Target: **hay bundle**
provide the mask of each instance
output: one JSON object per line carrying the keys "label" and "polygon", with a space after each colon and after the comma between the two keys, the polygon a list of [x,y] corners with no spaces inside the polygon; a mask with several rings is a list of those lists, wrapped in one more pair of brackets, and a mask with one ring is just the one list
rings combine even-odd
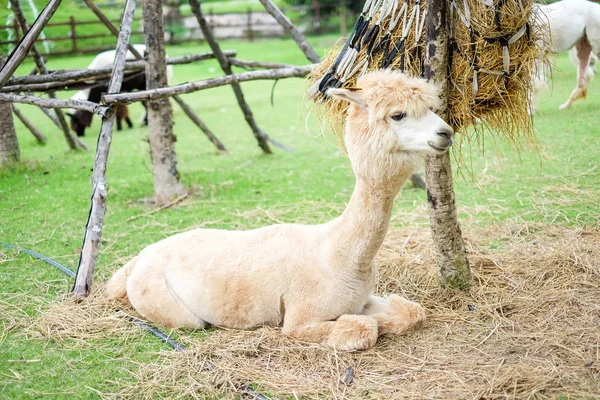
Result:
{"label": "hay bundle", "polygon": [[[457,130],[472,126],[478,121],[485,120],[486,126],[512,143],[519,143],[523,137],[530,143],[534,138],[531,123],[528,113],[529,99],[528,92],[532,85],[533,68],[536,60],[543,59],[540,49],[536,44],[542,37],[541,26],[530,24],[532,0],[452,0],[449,7],[449,39],[450,55],[448,113],[449,123]],[[323,99],[325,90],[330,87],[353,87],[358,77],[367,71],[382,68],[399,69],[413,76],[424,76],[425,25],[426,11],[424,1],[414,0],[368,0],[344,48],[333,48],[324,61],[311,73],[309,95],[316,100]],[[348,105],[329,98],[324,105],[325,118],[330,122],[340,135]]]}

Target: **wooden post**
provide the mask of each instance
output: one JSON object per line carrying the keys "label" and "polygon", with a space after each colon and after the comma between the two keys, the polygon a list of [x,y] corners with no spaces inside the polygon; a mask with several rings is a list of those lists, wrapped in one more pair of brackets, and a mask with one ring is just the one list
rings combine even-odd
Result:
{"label": "wooden post", "polygon": [[43,144],[47,143],[47,138],[29,121],[17,107],[13,103],[12,108],[13,112],[18,118],[30,131],[34,136],[38,142],[38,143]]}
{"label": "wooden post", "polygon": [[[30,49],[34,44],[40,33],[46,25],[60,4],[62,0],[50,0],[31,28],[29,30],[21,24],[23,32],[26,32],[23,38],[9,57],[4,66],[0,71],[0,88],[2,88],[27,55]],[[18,0],[11,0],[11,5],[16,1],[18,4]]]}
{"label": "wooden post", "polygon": [[[452,178],[452,171],[449,152],[440,155],[429,155],[425,157],[425,168],[430,220],[432,235],[436,250],[440,281],[442,286],[454,287],[465,290],[472,284],[472,277],[464,243],[457,215]],[[441,117],[447,120],[448,84],[448,23],[447,16],[448,0],[428,0],[427,4],[426,31],[425,78],[437,84],[441,89],[443,104],[441,110],[436,110]]]}
{"label": "wooden post", "polygon": [[311,45],[279,8],[270,0],[259,0],[265,9],[282,27],[286,32],[290,34],[299,47],[303,52],[308,60],[315,64],[321,62],[320,58]]}
{"label": "wooden post", "polygon": [[[14,163],[20,161],[21,155],[13,120],[11,106],[9,102],[0,102],[0,166]],[[4,57],[0,56],[0,68],[4,65],[5,61]]]}
{"label": "wooden post", "polygon": [[314,23],[316,26],[316,32],[319,34],[323,33],[322,32],[321,22],[320,11],[320,5],[318,0],[312,0],[313,11],[314,15]]}
{"label": "wooden post", "polygon": [[[150,100],[147,105],[149,129],[150,154],[151,154],[156,201],[159,205],[185,193],[185,190],[180,182],[175,151],[172,118],[173,111],[169,99]],[[167,86],[164,40],[164,33],[162,17],[162,0],[144,0],[142,4],[144,20],[144,29],[147,55],[146,72],[146,88],[150,90]]]}
{"label": "wooden post", "polygon": [[15,41],[18,43],[20,40],[20,36],[19,23],[15,18],[13,21],[13,29],[15,33]]}
{"label": "wooden post", "polygon": [[179,96],[173,96],[174,100],[176,101],[187,116],[202,130],[212,143],[216,146],[219,151],[227,153],[227,150],[225,147],[206,125],[195,115],[191,109],[187,104],[183,102]]}
{"label": "wooden post", "polygon": [[[46,13],[46,9],[53,3],[49,2],[45,9],[35,22],[33,27],[29,28],[20,4],[18,0],[10,0],[11,8],[15,14],[15,18],[19,23],[23,32],[27,32],[20,45],[26,42],[31,32],[35,32],[34,28],[40,21],[44,13],[49,14],[45,18],[49,20],[61,1],[54,5],[54,11]],[[61,129],[69,147],[74,150],[79,148],[82,149],[87,149],[87,145],[71,133],[70,128],[62,111],[58,108],[55,108],[55,113]],[[38,50],[35,44],[35,40],[43,28],[44,27],[38,27],[36,36],[29,45],[28,49],[31,48],[38,71],[42,74],[47,74],[47,69],[43,58],[41,54]],[[54,100],[56,97],[54,92],[49,92],[49,97]],[[5,80],[0,86],[0,89],[6,82]]]}
{"label": "wooden post", "polygon": [[[117,36],[119,35],[119,31],[117,29],[95,4],[90,0],[83,0],[84,2],[95,14],[105,25],[111,32]],[[129,50],[137,60],[142,60],[143,58],[132,45],[128,44]],[[216,139],[213,133],[208,134],[209,130],[205,131],[203,131],[209,138],[214,144],[213,138]],[[186,115],[191,118],[190,114],[194,114],[191,108],[187,107]],[[174,98],[180,105],[185,104],[182,99],[174,96]],[[205,126],[195,114],[192,120],[195,124],[197,119]]]}
{"label": "wooden post", "polygon": [[76,25],[74,16],[71,15],[70,18],[71,37],[72,39],[72,51],[74,54],[78,52],[77,39],[76,29]]}
{"label": "wooden post", "polygon": [[252,18],[252,11],[251,7],[248,7],[247,14],[247,30],[246,35],[247,33],[247,38],[249,41],[253,41],[254,39],[253,25]]}
{"label": "wooden post", "polygon": [[348,32],[347,25],[347,13],[346,2],[347,1],[343,0],[340,3],[340,35],[343,37],[347,36]]}
{"label": "wooden post", "polygon": [[[201,10],[200,2],[197,0],[188,0],[193,13],[196,17],[202,30],[204,36],[207,42],[216,56],[222,69],[226,75],[233,75],[230,63],[223,53]],[[251,110],[249,106],[246,102],[241,87],[236,80],[230,84],[246,120],[259,144],[264,153],[269,154],[273,154],[268,143],[269,138],[267,134],[261,130],[255,121]]]}
{"label": "wooden post", "polygon": [[[104,217],[106,209],[107,185],[105,173],[115,119],[114,108],[111,113],[103,117],[101,129],[98,139],[92,178],[92,193],[90,213],[88,219],[73,292],[76,299],[86,298],[90,291],[93,280],[93,274],[97,258],[98,249],[100,245]],[[123,68],[126,59],[128,43],[130,39],[132,22],[137,0],[127,0],[121,23],[121,31],[117,43],[113,72],[108,87],[108,92],[112,93],[120,91],[124,75]]]}

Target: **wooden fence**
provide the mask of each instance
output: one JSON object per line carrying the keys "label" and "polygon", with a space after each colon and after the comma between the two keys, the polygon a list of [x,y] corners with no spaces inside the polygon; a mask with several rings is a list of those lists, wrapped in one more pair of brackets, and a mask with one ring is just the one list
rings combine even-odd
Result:
{"label": "wooden fence", "polygon": [[[38,48],[45,49],[41,42],[49,44],[50,50],[46,55],[66,55],[96,53],[110,49],[114,49],[116,39],[104,26],[100,20],[78,20],[76,16],[70,16],[69,21],[63,22],[48,23],[45,30],[47,35],[44,40],[38,38]],[[235,38],[245,40],[252,40],[256,38],[277,37],[285,35],[283,28],[265,11],[254,11],[250,9],[245,13],[215,14],[211,12],[207,13],[207,19],[215,35],[219,39]],[[167,14],[165,18],[165,32],[167,44],[176,44],[201,40],[204,39],[194,16],[180,16],[171,19]],[[16,20],[12,26],[0,26],[0,32],[12,31],[12,40],[0,40],[0,52],[4,52],[10,46],[16,45],[22,36]],[[287,8],[283,11],[298,15],[312,10],[315,15],[314,24],[317,32],[321,32],[322,26],[319,16],[319,10],[314,10],[314,4],[310,6],[296,6]],[[144,38],[141,19],[134,19],[131,37],[132,43],[143,43]],[[345,11],[339,27],[343,35],[347,27]],[[111,20],[115,25],[119,26],[120,20]]]}

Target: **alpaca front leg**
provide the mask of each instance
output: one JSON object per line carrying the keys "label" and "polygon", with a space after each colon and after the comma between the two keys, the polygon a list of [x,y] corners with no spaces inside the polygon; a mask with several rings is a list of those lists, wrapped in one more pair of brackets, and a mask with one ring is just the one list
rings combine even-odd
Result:
{"label": "alpaca front leg", "polygon": [[422,306],[397,295],[393,294],[386,298],[384,298],[372,295],[362,311],[364,315],[370,316],[376,320],[378,324],[378,330],[380,335],[387,333],[400,334],[405,334],[410,330],[421,326],[426,318],[425,311]]}
{"label": "alpaca front leg", "polygon": [[295,337],[301,340],[329,345],[341,350],[347,351],[362,350],[368,349],[374,345],[378,336],[378,324],[376,320],[369,316],[363,315],[358,315],[344,314],[334,321],[326,321],[310,322],[302,324],[296,324],[284,322],[282,333]]}

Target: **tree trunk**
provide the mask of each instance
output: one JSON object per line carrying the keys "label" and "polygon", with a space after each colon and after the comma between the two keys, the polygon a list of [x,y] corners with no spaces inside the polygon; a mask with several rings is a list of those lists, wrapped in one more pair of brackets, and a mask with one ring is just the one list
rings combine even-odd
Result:
{"label": "tree trunk", "polygon": [[[430,220],[433,239],[436,249],[440,281],[442,286],[454,287],[465,289],[471,285],[472,277],[461,231],[457,216],[452,178],[452,171],[449,152],[444,154],[426,156],[425,167]],[[437,113],[447,121],[448,81],[448,45],[447,14],[448,0],[431,0],[427,2],[426,36],[425,77],[441,87],[443,106]]]}
{"label": "tree trunk", "polygon": [[[169,99],[159,99],[148,102],[148,114],[150,151],[151,155],[155,188],[156,200],[158,204],[166,202],[186,192],[179,180],[175,149],[175,138],[173,134],[172,109]],[[142,3],[143,7],[144,21],[145,41],[147,52],[146,75],[147,89],[153,89],[167,86],[167,79],[165,58],[164,35],[162,16],[162,0],[144,0]]]}
{"label": "tree trunk", "polygon": [[[0,165],[2,165],[20,161],[20,150],[16,134],[12,112],[11,103],[5,102],[0,102]],[[0,56],[0,70],[4,65],[6,59]]]}

